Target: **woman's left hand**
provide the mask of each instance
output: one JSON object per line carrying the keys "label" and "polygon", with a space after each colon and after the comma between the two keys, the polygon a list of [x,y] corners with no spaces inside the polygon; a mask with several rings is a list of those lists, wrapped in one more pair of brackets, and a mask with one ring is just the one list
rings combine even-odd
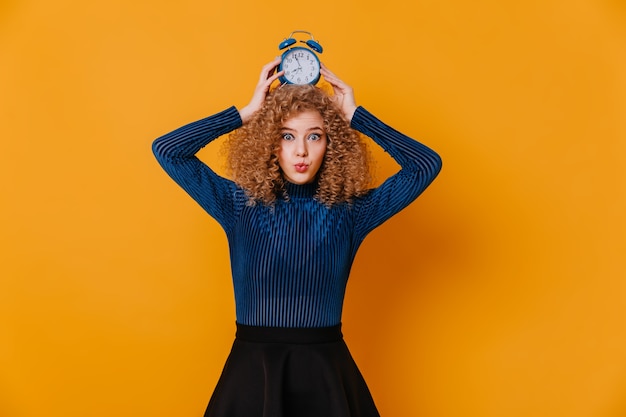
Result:
{"label": "woman's left hand", "polygon": [[342,111],[349,122],[350,122],[357,107],[352,87],[351,87],[340,79],[333,73],[322,63],[321,66],[321,73],[326,81],[333,87],[334,93],[333,99],[337,105]]}

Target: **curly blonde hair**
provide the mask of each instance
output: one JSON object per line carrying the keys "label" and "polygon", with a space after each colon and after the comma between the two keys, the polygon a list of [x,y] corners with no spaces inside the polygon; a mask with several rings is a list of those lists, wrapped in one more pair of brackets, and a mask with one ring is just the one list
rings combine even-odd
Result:
{"label": "curly blonde hair", "polygon": [[337,107],[328,93],[315,86],[282,85],[268,93],[265,102],[249,122],[231,134],[226,142],[227,152],[227,169],[235,182],[247,193],[251,204],[261,202],[267,205],[273,205],[278,197],[289,199],[285,189],[285,181],[278,160],[278,154],[281,148],[281,129],[286,120],[304,111],[315,110],[319,112],[323,120],[325,132],[327,136],[327,147],[323,162],[317,175],[318,188],[314,198],[328,206],[345,202],[351,202],[353,198],[364,194],[370,185],[372,178],[370,171],[370,155],[366,145],[358,132],[351,128],[341,110]]}

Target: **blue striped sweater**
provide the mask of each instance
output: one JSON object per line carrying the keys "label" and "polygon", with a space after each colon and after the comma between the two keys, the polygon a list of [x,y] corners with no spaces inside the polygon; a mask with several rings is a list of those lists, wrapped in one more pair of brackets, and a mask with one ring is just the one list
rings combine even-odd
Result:
{"label": "blue striped sweater", "polygon": [[337,204],[329,208],[313,199],[316,184],[298,185],[287,183],[288,201],[278,200],[273,208],[260,204],[248,205],[245,192],[233,182],[218,175],[194,155],[213,140],[241,126],[242,122],[236,108],[232,107],[217,114],[189,124],[159,138],[153,142],[153,152],[165,171],[222,226],[228,238],[236,307],[236,321],[244,325],[278,327],[322,327],[340,324],[347,279],[358,248],[368,233],[412,202],[433,180],[441,169],[441,160],[434,151],[387,126],[360,106],[354,114],[351,126],[372,139],[396,160],[402,170],[351,204]]}

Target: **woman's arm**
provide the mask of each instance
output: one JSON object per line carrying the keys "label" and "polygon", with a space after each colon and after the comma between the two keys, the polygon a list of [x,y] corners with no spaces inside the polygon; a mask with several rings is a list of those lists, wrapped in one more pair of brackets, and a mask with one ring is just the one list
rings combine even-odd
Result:
{"label": "woman's arm", "polygon": [[358,107],[351,122],[352,127],[371,138],[389,154],[401,167],[400,171],[390,177],[380,186],[372,190],[356,204],[357,213],[358,237],[362,240],[372,230],[414,201],[431,183],[441,170],[442,162],[438,154],[431,149],[385,124],[362,107]]}
{"label": "woman's arm", "polygon": [[234,198],[236,187],[234,183],[218,175],[195,156],[198,151],[215,139],[238,128],[243,124],[247,123],[253,115],[262,105],[271,85],[283,72],[274,73],[281,59],[277,58],[262,67],[261,73],[250,102],[238,112],[235,106],[209,117],[189,124],[175,130],[159,138],[153,142],[153,151],[157,159],[165,171],[196,201],[227,230],[232,223],[233,216],[236,211]]}
{"label": "woman's arm", "polygon": [[373,139],[380,146],[401,166],[401,170],[386,180],[382,185],[371,191],[363,198],[354,203],[357,214],[357,241],[363,240],[369,232],[412,202],[423,192],[439,173],[442,163],[439,155],[431,149],[401,133],[382,122],[362,107],[357,106],[352,88],[340,79],[323,65],[322,72],[324,78],[333,86],[335,102],[341,109],[353,128]]}
{"label": "woman's arm", "polygon": [[191,197],[225,228],[229,223],[229,219],[233,212],[233,194],[235,187],[234,183],[218,175],[210,168],[196,157],[196,153],[213,140],[241,126],[242,122],[236,107],[232,107],[219,113],[181,127],[155,140],[152,145],[153,152],[157,160],[163,168],[177,184],[181,186]]}

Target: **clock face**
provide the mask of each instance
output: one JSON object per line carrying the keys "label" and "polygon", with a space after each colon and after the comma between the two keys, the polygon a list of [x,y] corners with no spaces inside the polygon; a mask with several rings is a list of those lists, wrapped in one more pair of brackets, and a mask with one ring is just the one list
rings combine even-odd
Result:
{"label": "clock face", "polygon": [[283,55],[282,60],[281,69],[285,71],[283,78],[289,83],[294,84],[314,84],[319,80],[320,70],[320,63],[315,54],[307,49],[297,47],[289,50]]}

